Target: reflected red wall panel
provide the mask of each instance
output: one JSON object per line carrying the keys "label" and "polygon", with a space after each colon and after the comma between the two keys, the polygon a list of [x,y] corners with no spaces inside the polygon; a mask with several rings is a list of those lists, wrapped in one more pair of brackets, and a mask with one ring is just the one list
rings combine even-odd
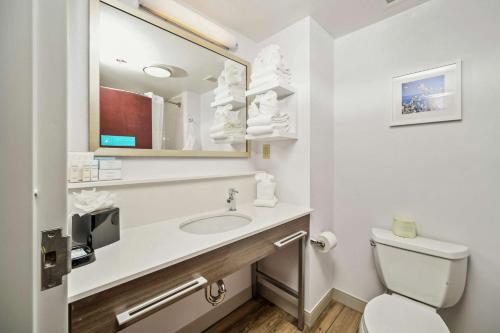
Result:
{"label": "reflected red wall panel", "polygon": [[152,102],[150,98],[142,95],[104,87],[100,87],[100,135],[133,136],[136,138],[136,148],[147,149],[152,149]]}

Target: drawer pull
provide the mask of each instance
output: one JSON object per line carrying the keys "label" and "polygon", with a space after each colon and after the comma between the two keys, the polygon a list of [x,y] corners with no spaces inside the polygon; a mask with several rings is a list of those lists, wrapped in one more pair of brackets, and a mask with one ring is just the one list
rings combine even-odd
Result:
{"label": "drawer pull", "polygon": [[285,246],[293,242],[306,236],[308,232],[304,231],[299,231],[282,239],[274,243],[274,245],[278,248],[284,247]]}
{"label": "drawer pull", "polygon": [[162,294],[149,300],[130,309],[116,315],[116,318],[120,326],[132,320],[137,317],[139,317],[150,311],[159,307],[165,304],[173,301],[178,298],[207,284],[207,280],[202,277],[198,278],[181,285]]}

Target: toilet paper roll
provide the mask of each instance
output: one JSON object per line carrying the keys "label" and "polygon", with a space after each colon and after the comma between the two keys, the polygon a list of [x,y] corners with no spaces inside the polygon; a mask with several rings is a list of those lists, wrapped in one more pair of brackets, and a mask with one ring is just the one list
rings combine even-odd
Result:
{"label": "toilet paper roll", "polygon": [[325,253],[336,247],[337,243],[337,239],[334,233],[327,231],[325,231],[320,234],[317,238],[318,241],[324,242],[325,246],[324,248],[319,248],[320,251]]}

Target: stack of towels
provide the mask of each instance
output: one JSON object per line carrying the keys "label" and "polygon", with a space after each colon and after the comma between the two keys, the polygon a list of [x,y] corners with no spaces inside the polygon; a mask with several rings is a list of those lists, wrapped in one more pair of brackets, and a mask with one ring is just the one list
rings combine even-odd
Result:
{"label": "stack of towels", "polygon": [[277,197],[275,196],[276,186],[275,178],[273,175],[265,173],[257,173],[255,176],[257,187],[257,192],[256,190],[257,197],[254,203],[255,206],[264,207],[275,207],[278,201]]}
{"label": "stack of towels", "polygon": [[291,74],[289,68],[285,62],[278,45],[270,45],[263,49],[258,55],[253,64],[253,71],[251,77],[251,81],[249,89],[254,89],[268,84],[279,85],[289,85],[291,82]]}
{"label": "stack of towels", "polygon": [[266,94],[258,95],[256,97],[250,106],[248,114],[247,127],[247,134],[253,136],[264,136],[272,134],[276,131],[280,133],[286,133],[289,129],[289,114],[280,112],[278,105],[277,96],[276,92],[272,91],[268,91]]}
{"label": "stack of towels", "polygon": [[214,103],[219,104],[225,99],[232,97],[236,99],[245,99],[245,88],[246,84],[245,80],[245,67],[231,60],[226,60],[224,64],[224,68],[218,78],[218,87],[214,91],[215,98]]}
{"label": "stack of towels", "polygon": [[216,109],[214,117],[214,122],[210,130],[210,136],[214,141],[216,143],[223,143],[220,141],[226,140],[230,137],[242,137],[244,134],[244,128],[239,116],[241,111],[232,111],[232,105],[224,105],[226,106],[221,106]]}

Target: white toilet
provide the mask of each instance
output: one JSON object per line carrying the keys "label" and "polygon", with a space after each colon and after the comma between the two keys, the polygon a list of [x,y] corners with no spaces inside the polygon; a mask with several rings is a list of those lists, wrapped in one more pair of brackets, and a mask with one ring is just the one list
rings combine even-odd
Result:
{"label": "white toilet", "polygon": [[468,247],[420,237],[409,239],[396,236],[390,230],[378,229],[372,229],[372,243],[378,274],[388,293],[374,298],[366,306],[359,328],[358,333],[450,333],[445,323],[435,310],[454,306],[462,296],[465,285],[467,270]]}

